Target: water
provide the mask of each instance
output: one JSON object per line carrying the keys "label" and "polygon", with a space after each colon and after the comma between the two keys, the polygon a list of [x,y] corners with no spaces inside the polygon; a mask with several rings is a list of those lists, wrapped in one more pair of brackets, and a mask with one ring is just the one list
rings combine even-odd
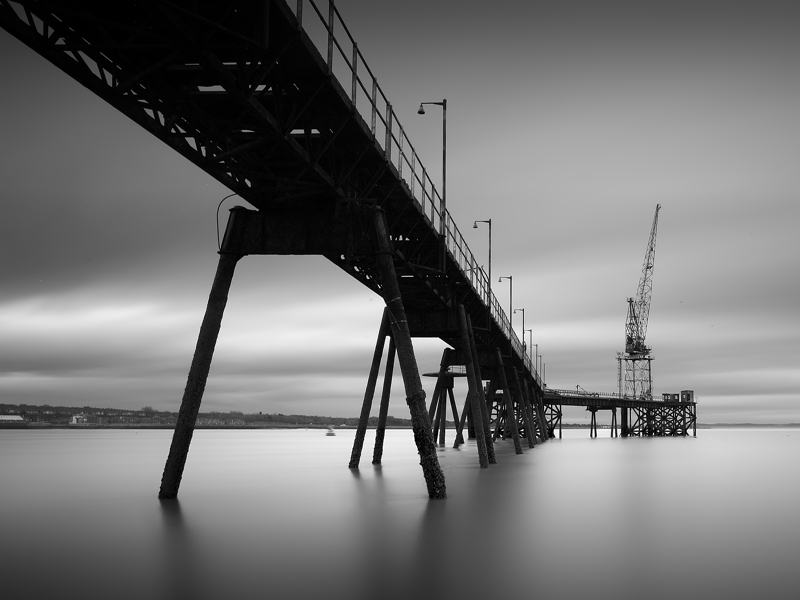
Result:
{"label": "water", "polygon": [[368,434],[359,472],[347,469],[354,431],[343,431],[327,438],[322,431],[196,431],[178,501],[161,503],[156,496],[172,432],[147,430],[71,430],[25,431],[0,430],[0,586],[2,598],[436,598],[521,597],[584,598],[795,598],[800,584],[800,518],[796,510],[800,489],[796,468],[800,454],[800,430],[700,430],[696,439],[589,439],[587,430],[575,431],[517,457],[510,442],[497,443],[498,465],[479,470],[475,445],[439,450],[450,496],[444,501],[428,501],[411,431],[388,431],[382,468],[370,465],[372,436]]}

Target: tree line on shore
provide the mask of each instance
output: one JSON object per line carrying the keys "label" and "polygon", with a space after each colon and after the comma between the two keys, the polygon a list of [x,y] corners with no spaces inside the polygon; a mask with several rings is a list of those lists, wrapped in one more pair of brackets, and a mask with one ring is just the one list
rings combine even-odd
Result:
{"label": "tree line on shore", "polygon": [[[173,423],[179,413],[170,411],[159,411],[150,406],[145,406],[137,410],[112,408],[51,406],[49,405],[5,404],[0,403],[0,414],[13,415],[20,415],[24,420],[32,423],[69,424],[74,421],[73,417],[80,415],[91,418],[91,423],[110,424],[118,423],[165,424]],[[198,425],[237,425],[259,427],[357,427],[358,417],[337,417],[310,415],[287,415],[280,413],[246,413],[239,411],[211,411],[198,413]],[[387,427],[411,427],[411,420],[387,416]],[[369,427],[377,426],[377,417],[370,417]]]}

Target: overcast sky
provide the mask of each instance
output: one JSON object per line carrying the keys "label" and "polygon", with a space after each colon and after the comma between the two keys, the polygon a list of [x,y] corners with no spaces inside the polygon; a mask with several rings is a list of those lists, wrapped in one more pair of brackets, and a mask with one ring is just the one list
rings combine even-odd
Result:
{"label": "overcast sky", "polygon": [[[430,172],[441,173],[441,111],[433,106],[424,117],[416,114],[419,102],[448,99],[448,207],[478,258],[487,264],[487,229],[472,229],[474,219],[493,219],[493,286],[503,306],[508,306],[508,283],[496,277],[513,275],[514,308],[525,308],[525,328],[532,328],[550,387],[616,391],[618,351],[622,351],[627,297],[635,295],[656,203],[661,203],[648,342],[653,348],[654,393],[696,390],[700,422],[800,422],[799,316],[800,132],[800,8],[793,2],[478,2],[339,0],[336,4]],[[0,402],[177,410],[217,261],[215,209],[229,191],[10,36],[0,30],[0,190],[3,212],[0,227]],[[323,260],[315,257],[244,257],[237,269],[202,409],[354,416],[359,413],[383,301]],[[439,340],[415,340],[421,371],[435,371],[444,345]],[[407,417],[400,380],[396,380],[390,414]],[[517,312],[513,323],[521,338],[523,318]],[[423,381],[430,396],[435,380]]]}

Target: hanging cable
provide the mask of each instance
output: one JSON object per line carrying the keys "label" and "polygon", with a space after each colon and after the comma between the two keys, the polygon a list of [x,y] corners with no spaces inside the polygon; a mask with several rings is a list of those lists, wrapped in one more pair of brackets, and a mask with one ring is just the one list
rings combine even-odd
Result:
{"label": "hanging cable", "polygon": [[218,245],[218,250],[222,251],[221,250],[221,243],[219,229],[219,211],[223,202],[230,197],[238,195],[237,193],[231,193],[223,198],[219,203],[216,212],[216,226]]}

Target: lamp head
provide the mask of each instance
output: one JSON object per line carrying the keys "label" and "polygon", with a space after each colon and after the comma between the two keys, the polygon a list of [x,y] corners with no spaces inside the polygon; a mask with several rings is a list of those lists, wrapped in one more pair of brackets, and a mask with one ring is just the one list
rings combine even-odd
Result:
{"label": "lamp head", "polygon": [[473,228],[478,228],[477,223],[477,221],[475,221],[473,225]]}
{"label": "lamp head", "polygon": [[425,113],[424,107],[421,103],[418,110],[418,114],[424,115]]}

